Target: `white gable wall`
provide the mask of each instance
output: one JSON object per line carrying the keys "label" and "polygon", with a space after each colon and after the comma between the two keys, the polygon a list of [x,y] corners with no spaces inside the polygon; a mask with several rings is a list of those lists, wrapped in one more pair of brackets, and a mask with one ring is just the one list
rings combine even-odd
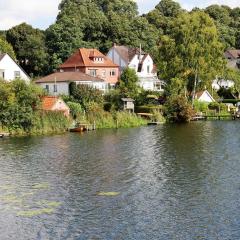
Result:
{"label": "white gable wall", "polygon": [[212,103],[210,102],[214,102],[214,101],[210,95],[207,91],[204,91],[203,93],[198,100],[198,101]]}
{"label": "white gable wall", "polygon": [[111,48],[107,55],[114,63],[120,66],[120,70],[121,72],[126,68],[128,63],[125,62],[124,59],[122,59],[118,52],[117,52],[115,48]]}
{"label": "white gable wall", "polygon": [[30,80],[30,79],[22,69],[15,62],[7,53],[0,62],[0,69],[1,73],[3,70],[4,74],[4,79],[8,81],[14,80],[16,78],[15,76],[15,72],[19,72],[20,74],[20,78],[29,82]]}

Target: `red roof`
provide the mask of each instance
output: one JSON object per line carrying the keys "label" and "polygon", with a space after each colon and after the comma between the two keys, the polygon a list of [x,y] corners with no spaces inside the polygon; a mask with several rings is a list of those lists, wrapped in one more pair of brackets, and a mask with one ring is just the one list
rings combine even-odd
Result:
{"label": "red roof", "polygon": [[101,78],[94,77],[79,71],[75,72],[57,72],[46,76],[42,78],[35,81],[35,83],[54,83],[55,81],[58,82],[66,82],[83,81],[99,82],[103,82],[105,80],[99,79]]}
{"label": "red roof", "polygon": [[[96,49],[92,49],[80,48],[63,63],[59,68],[61,69],[75,67],[114,67],[118,68],[119,66],[113,63],[112,60],[103,54],[98,50]],[[101,62],[94,62],[93,59],[94,57],[103,58],[103,61]]]}
{"label": "red roof", "polygon": [[46,96],[42,98],[42,110],[48,111],[52,110],[52,109],[58,100],[59,98],[55,96]]}

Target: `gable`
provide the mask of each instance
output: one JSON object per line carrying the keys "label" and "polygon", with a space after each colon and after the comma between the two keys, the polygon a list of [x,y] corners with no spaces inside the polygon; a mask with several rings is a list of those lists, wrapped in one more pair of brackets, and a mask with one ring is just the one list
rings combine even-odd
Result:
{"label": "gable", "polygon": [[208,103],[213,102],[215,101],[211,95],[206,89],[205,91],[200,94],[197,94],[197,98],[199,101],[206,102],[210,102]]}
{"label": "gable", "polygon": [[20,66],[7,54],[2,54],[0,60],[0,68],[3,72],[4,70],[4,79],[10,81],[8,80],[13,80],[16,78],[15,75],[17,71],[20,75],[20,78],[29,82],[30,80],[30,78]]}

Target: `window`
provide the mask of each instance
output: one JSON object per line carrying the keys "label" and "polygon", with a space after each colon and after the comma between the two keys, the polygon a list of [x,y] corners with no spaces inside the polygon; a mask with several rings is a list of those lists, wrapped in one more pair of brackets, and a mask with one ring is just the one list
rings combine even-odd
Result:
{"label": "window", "polygon": [[14,76],[15,80],[16,78],[20,78],[20,71],[14,71]]}
{"label": "window", "polygon": [[106,70],[103,70],[102,73],[102,77],[106,77]]}
{"label": "window", "polygon": [[150,73],[150,66],[148,64],[147,69],[147,73]]}
{"label": "window", "polygon": [[46,85],[45,88],[46,91],[49,92],[49,85]]}
{"label": "window", "polygon": [[57,90],[57,86],[58,85],[54,84],[54,91],[56,94]]}
{"label": "window", "polygon": [[1,79],[5,79],[5,71],[1,69],[0,70],[0,77]]}
{"label": "window", "polygon": [[95,69],[90,69],[90,75],[96,77],[97,74],[97,70]]}
{"label": "window", "polygon": [[116,75],[115,70],[111,70],[110,72],[110,76],[115,76]]}

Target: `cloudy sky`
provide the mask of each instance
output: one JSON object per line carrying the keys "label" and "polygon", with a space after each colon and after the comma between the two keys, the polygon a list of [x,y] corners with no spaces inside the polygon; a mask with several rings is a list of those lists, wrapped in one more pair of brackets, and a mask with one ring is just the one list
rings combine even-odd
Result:
{"label": "cloudy sky", "polygon": [[[47,28],[51,24],[55,21],[56,16],[58,12],[58,5],[61,0],[0,0],[0,30],[5,30],[13,26],[23,22],[26,22],[36,27],[43,29]],[[191,9],[196,6],[201,7],[205,7],[212,4],[223,4],[228,5],[232,7],[240,7],[240,0],[178,0],[182,7],[186,9]],[[161,0],[137,0],[139,7],[139,11],[142,13],[146,12],[153,8]]]}

